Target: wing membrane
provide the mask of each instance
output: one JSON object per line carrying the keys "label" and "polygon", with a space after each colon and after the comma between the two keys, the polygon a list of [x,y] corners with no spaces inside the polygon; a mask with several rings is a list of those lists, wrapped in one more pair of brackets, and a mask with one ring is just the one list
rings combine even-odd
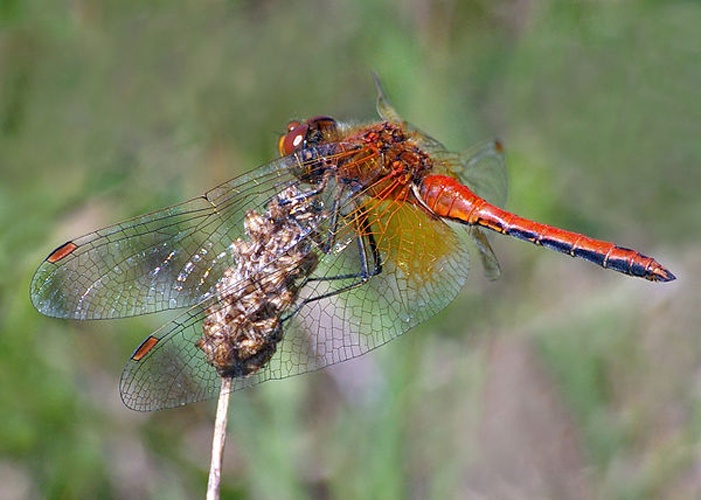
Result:
{"label": "wing membrane", "polygon": [[[453,300],[467,277],[469,256],[466,246],[467,232],[432,218],[418,207],[408,204],[378,202],[358,207],[352,197],[338,209],[342,215],[333,246],[323,251],[323,245],[316,247],[320,262],[301,290],[296,304],[284,320],[284,335],[274,356],[257,373],[233,380],[232,391],[271,379],[278,379],[311,371],[361,355],[385,343],[430,317]],[[213,397],[219,391],[220,379],[194,343],[202,336],[202,322],[217,304],[217,297],[210,297],[148,337],[128,362],[121,379],[120,390],[124,403],[133,409],[145,411],[173,407]],[[381,262],[382,272],[369,275],[362,249],[371,245],[358,244],[358,238],[374,238],[375,249]],[[361,209],[366,221],[365,234],[358,234],[357,210]],[[422,231],[411,231],[416,227],[423,227]]]}
{"label": "wing membrane", "polygon": [[295,180],[291,169],[299,160],[293,156],[279,159],[248,174],[228,182],[195,199],[90,233],[61,247],[45,260],[34,275],[31,285],[31,298],[36,308],[45,315],[62,318],[85,319],[120,318],[194,305],[207,298],[212,293],[215,282],[232,263],[228,245],[243,234],[243,218],[247,209],[258,207]]}

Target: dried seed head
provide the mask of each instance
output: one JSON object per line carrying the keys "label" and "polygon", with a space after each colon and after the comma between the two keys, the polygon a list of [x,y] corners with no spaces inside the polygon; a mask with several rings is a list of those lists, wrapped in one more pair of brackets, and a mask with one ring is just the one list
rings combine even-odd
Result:
{"label": "dried seed head", "polygon": [[318,233],[315,229],[322,214],[319,205],[314,199],[314,195],[303,192],[291,185],[269,202],[264,215],[251,210],[246,213],[244,221],[245,239],[238,239],[229,246],[237,266],[226,269],[216,286],[217,304],[206,311],[207,316],[203,322],[203,335],[195,344],[204,352],[208,362],[224,377],[238,377],[252,374],[264,366],[274,354],[278,343],[284,337],[281,316],[296,300],[301,286],[317,266],[316,244]]}

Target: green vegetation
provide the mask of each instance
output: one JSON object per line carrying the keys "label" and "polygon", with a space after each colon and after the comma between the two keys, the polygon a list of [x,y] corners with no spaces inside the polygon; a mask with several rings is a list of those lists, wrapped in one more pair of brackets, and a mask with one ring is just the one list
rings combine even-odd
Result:
{"label": "green vegetation", "polygon": [[520,214],[634,247],[658,258],[681,279],[670,285],[651,285],[515,241],[494,238],[504,275],[497,283],[486,282],[476,260],[468,285],[457,301],[432,320],[355,364],[264,385],[233,395],[224,476],[224,498],[381,497],[525,497],[679,498],[699,496],[700,371],[699,240],[701,201],[701,6],[694,2],[427,2],[361,2],[187,1],[166,2],[0,1],[0,476],[4,493],[17,498],[193,498],[205,492],[213,403],[142,415],[122,407],[117,390],[119,374],[133,348],[170,315],[105,322],[79,323],[42,318],[29,303],[28,286],[33,271],[52,248],[70,238],[130,216],[190,198],[275,156],[276,139],[289,119],[325,114],[356,121],[375,118],[371,69],[378,72],[394,105],[406,118],[456,150],[497,134],[506,143],[511,188],[508,207]]}

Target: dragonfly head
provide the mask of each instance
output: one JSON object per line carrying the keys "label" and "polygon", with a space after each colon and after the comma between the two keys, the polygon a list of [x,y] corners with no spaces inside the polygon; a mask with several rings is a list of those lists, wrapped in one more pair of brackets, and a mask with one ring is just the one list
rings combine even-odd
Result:
{"label": "dragonfly head", "polygon": [[318,116],[302,122],[298,121],[292,121],[288,123],[287,132],[280,137],[278,145],[279,151],[281,156],[285,156],[295,151],[303,148],[320,144],[328,141],[337,129],[337,123],[335,119],[327,116]]}

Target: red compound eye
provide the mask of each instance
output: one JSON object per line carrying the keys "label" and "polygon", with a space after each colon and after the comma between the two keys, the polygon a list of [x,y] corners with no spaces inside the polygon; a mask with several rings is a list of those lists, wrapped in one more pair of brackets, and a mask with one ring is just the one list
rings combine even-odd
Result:
{"label": "red compound eye", "polygon": [[290,154],[299,148],[317,145],[330,140],[337,129],[337,123],[333,118],[326,116],[317,116],[302,123],[298,121],[292,121],[288,124],[287,133],[281,136],[278,145],[280,154],[283,156]]}
{"label": "red compound eye", "polygon": [[295,121],[291,121],[288,125],[286,134],[281,135],[278,146],[281,157],[292,153],[296,149],[304,144],[309,127],[308,122],[302,123]]}

